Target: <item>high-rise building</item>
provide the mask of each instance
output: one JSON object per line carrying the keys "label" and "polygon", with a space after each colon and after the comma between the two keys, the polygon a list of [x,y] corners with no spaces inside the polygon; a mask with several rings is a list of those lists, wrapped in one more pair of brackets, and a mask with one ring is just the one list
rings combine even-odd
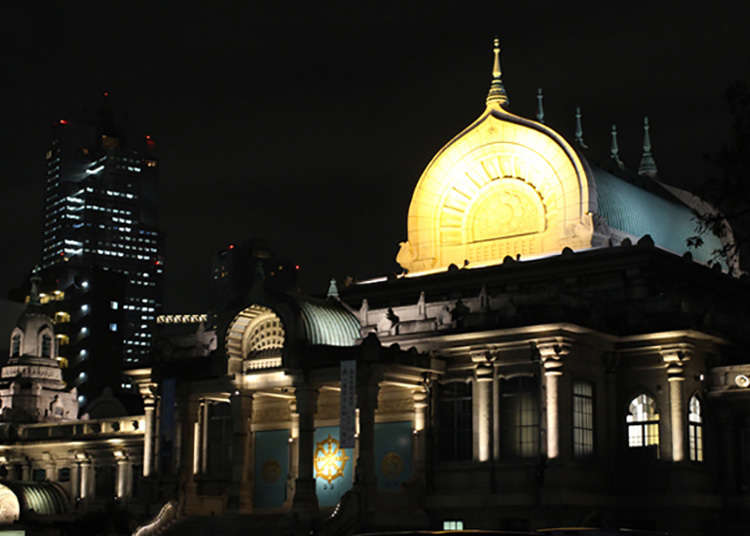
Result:
{"label": "high-rise building", "polygon": [[[84,397],[97,396],[96,392],[87,393],[86,381],[99,388],[105,385],[118,389],[121,385],[111,385],[117,376],[112,371],[138,367],[148,362],[152,348],[152,327],[162,304],[162,284],[164,265],[162,235],[158,229],[157,206],[157,186],[159,162],[155,154],[155,141],[148,135],[130,144],[116,126],[106,92],[103,104],[94,120],[59,119],[54,126],[51,144],[46,154],[47,174],[43,205],[40,275],[43,279],[42,288],[54,310],[50,313],[62,324],[75,317],[84,322],[75,333],[62,333],[61,345],[70,344],[70,348],[61,348],[59,354],[67,359],[67,365],[76,372],[74,381]],[[96,370],[108,370],[108,379],[91,377]],[[97,347],[107,355],[94,355],[90,347]],[[97,321],[86,326],[86,316]],[[103,324],[98,321],[105,317],[114,319]],[[94,333],[94,324],[103,333]]]}

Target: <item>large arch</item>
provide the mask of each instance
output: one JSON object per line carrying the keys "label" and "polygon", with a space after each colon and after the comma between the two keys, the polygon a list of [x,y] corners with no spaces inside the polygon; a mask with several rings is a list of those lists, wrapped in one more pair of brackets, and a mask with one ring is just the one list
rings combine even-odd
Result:
{"label": "large arch", "polygon": [[505,256],[529,256],[559,252],[566,246],[575,249],[591,247],[593,234],[591,213],[595,211],[596,196],[590,191],[593,187],[577,154],[562,137],[548,127],[495,108],[488,108],[481,117],[441,149],[424,171],[414,191],[408,215],[408,242],[402,243],[397,259],[400,265],[412,273],[445,268],[452,264],[461,265],[467,259],[472,265],[502,262]]}
{"label": "large arch", "polygon": [[[230,366],[230,372],[234,372],[239,369],[268,368],[282,365],[282,354],[286,341],[286,330],[280,317],[269,307],[253,304],[240,311],[231,322],[228,327],[225,341],[227,354]],[[245,363],[244,367],[239,365]]]}

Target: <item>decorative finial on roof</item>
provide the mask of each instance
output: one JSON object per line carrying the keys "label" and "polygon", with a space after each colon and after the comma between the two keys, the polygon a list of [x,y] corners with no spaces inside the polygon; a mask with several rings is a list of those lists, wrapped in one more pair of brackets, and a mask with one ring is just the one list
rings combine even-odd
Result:
{"label": "decorative finial on roof", "polygon": [[537,97],[538,108],[537,113],[537,119],[540,123],[544,124],[544,120],[543,97],[543,93],[542,88],[538,88]]}
{"label": "decorative finial on roof", "polygon": [[644,117],[644,127],[643,148],[643,152],[638,171],[638,174],[648,176],[652,178],[656,177],[658,173],[657,167],[651,151],[651,142],[650,138],[648,117]]}
{"label": "decorative finial on roof", "polygon": [[619,156],[619,149],[617,139],[617,130],[616,125],[613,124],[611,130],[611,145],[610,156],[621,169],[624,169],[624,165]]}
{"label": "decorative finial on roof", "polygon": [[337,283],[335,278],[331,278],[329,285],[329,286],[326,297],[329,299],[333,298],[338,300],[339,296],[339,292],[337,287]]}
{"label": "decorative finial on roof", "polygon": [[36,273],[31,276],[30,281],[30,288],[29,305],[41,305],[40,292],[39,288],[42,280],[40,276]]}
{"label": "decorative finial on roof", "polygon": [[588,149],[588,147],[585,143],[583,139],[582,119],[582,115],[580,107],[576,107],[576,115],[575,113],[576,120],[575,141],[580,147],[584,149]]}
{"label": "decorative finial on roof", "polygon": [[494,38],[493,44],[494,58],[491,87],[486,100],[487,106],[492,106],[505,107],[510,103],[502,81],[502,73],[500,65],[500,46],[498,38]]}

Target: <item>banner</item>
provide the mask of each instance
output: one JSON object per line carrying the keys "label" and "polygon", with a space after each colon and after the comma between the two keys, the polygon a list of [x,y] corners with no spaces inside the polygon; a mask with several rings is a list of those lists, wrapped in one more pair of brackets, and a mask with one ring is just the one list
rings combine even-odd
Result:
{"label": "banner", "polygon": [[314,437],[314,451],[313,455],[314,469],[314,475],[316,482],[316,493],[319,505],[324,507],[335,506],[346,491],[352,487],[353,479],[354,449],[346,449],[340,446],[339,439],[339,427],[323,427],[315,430]]}
{"label": "banner", "polygon": [[289,431],[285,430],[255,431],[255,476],[253,502],[256,508],[277,508],[283,505],[287,497],[287,481],[289,470]]}
{"label": "banner", "polygon": [[412,477],[412,422],[407,421],[403,422],[383,423],[375,424],[375,433],[374,446],[377,483],[379,489],[387,491],[400,491],[402,484]]}
{"label": "banner", "polygon": [[356,361],[352,360],[340,361],[340,434],[341,432],[340,444],[342,448],[355,448],[356,421],[356,378],[357,374]]}

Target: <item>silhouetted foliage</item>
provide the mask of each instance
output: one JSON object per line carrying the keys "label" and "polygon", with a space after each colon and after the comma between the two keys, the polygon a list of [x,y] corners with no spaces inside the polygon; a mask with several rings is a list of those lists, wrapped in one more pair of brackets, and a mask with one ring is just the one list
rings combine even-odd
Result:
{"label": "silhouetted foliage", "polygon": [[750,89],[746,81],[737,81],[726,90],[726,97],[732,120],[731,139],[724,143],[718,153],[706,156],[717,171],[717,175],[709,179],[701,188],[701,196],[717,210],[706,209],[697,219],[696,234],[688,239],[688,247],[698,247],[703,244],[702,236],[709,231],[724,239],[729,231],[726,222],[730,224],[734,239],[734,244],[724,242],[722,249],[712,252],[717,260],[722,260],[731,265],[738,261],[748,265],[747,257],[750,250]]}

